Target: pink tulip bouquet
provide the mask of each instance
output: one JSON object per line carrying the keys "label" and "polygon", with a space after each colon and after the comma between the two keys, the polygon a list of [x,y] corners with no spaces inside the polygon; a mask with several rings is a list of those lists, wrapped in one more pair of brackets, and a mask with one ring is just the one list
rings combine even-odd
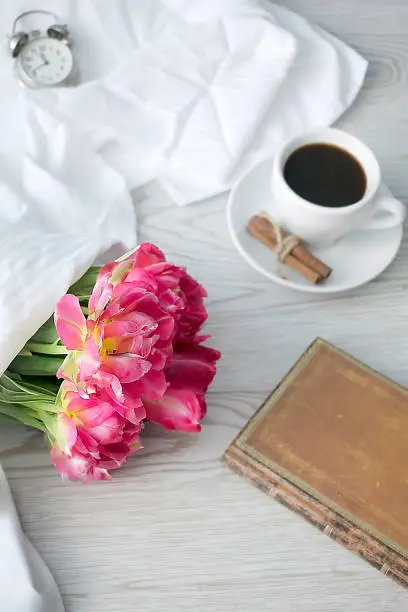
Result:
{"label": "pink tulip bouquet", "polygon": [[199,433],[200,423],[206,412],[206,392],[215,375],[219,352],[202,344],[209,337],[200,334],[207,316],[204,300],[207,291],[182,268],[167,262],[162,252],[154,245],[145,243],[130,254],[99,269],[93,268],[57,303],[54,315],[29,341],[0,380],[0,417],[20,422],[45,432],[51,447],[51,458],[58,472],[69,479],[85,481],[110,479],[110,472],[124,464],[128,456],[141,448],[140,436],[145,420],[161,424],[164,428]]}

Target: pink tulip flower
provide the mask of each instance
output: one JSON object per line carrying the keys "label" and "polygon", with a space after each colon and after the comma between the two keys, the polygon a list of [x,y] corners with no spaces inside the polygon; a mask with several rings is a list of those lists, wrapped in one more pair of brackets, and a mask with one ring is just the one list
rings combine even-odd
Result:
{"label": "pink tulip flower", "polygon": [[[89,303],[89,314],[86,320],[76,296],[65,295],[55,309],[55,324],[60,338],[70,352],[58,374],[64,380],[60,396],[61,409],[59,414],[56,441],[52,454],[57,469],[69,478],[83,480],[108,478],[108,471],[123,464],[128,454],[139,444],[138,435],[144,419],[153,421],[168,429],[177,429],[188,432],[198,432],[206,410],[205,394],[216,373],[216,363],[221,353],[202,345],[208,336],[199,335],[207,317],[204,301],[207,292],[182,268],[167,262],[162,252],[152,244],[144,244],[122,261],[109,263],[101,269]],[[117,452],[114,458],[109,452],[113,447]]]}

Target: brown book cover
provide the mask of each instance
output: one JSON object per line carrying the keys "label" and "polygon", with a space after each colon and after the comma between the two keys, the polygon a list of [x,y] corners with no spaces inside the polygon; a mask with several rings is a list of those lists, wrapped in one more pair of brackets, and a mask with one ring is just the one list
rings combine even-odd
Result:
{"label": "brown book cover", "polygon": [[322,340],[317,338],[255,414],[226,451],[223,459],[233,470],[246,478],[267,494],[305,518],[323,532],[404,586],[408,584],[408,391]]}

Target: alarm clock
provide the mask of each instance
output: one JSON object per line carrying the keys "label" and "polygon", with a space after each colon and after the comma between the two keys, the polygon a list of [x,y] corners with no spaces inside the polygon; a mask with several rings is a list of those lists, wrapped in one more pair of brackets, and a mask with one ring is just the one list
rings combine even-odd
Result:
{"label": "alarm clock", "polygon": [[9,40],[9,50],[11,55],[15,60],[15,73],[21,84],[33,89],[61,86],[73,85],[76,77],[77,72],[74,57],[72,51],[72,38],[67,26],[58,23],[50,25],[44,32],[35,29],[28,32],[22,31],[17,31],[17,26],[20,20],[30,15],[37,14],[47,15],[57,19],[56,15],[47,11],[39,10],[32,10],[20,14],[14,22],[12,33]]}

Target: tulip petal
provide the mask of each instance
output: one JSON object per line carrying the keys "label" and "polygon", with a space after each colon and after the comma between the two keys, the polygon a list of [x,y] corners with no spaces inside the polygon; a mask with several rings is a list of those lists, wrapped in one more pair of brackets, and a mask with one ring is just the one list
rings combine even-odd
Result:
{"label": "tulip petal", "polygon": [[153,348],[160,336],[152,336],[147,338],[141,335],[132,338],[124,341],[123,342],[119,341],[119,353],[130,353],[136,355],[145,359],[149,358],[150,362],[150,356]]}
{"label": "tulip petal", "polygon": [[207,406],[206,397],[204,393],[197,393],[196,396],[200,404],[201,410],[200,420],[204,418],[207,412]]}
{"label": "tulip petal", "polygon": [[173,317],[169,316],[163,316],[158,322],[158,327],[156,333],[161,337],[157,344],[160,349],[162,346],[170,342],[175,331],[175,322]]}
{"label": "tulip petal", "polygon": [[164,367],[168,356],[165,351],[154,348],[152,351],[151,355],[149,357],[149,361],[150,361],[152,365],[152,369],[157,370],[162,370]]}
{"label": "tulip petal", "polygon": [[157,400],[163,397],[167,389],[168,385],[163,371],[158,371],[152,369],[138,381],[127,385],[124,385],[123,390],[125,394],[125,397],[139,398],[143,397],[152,400]]}
{"label": "tulip petal", "polygon": [[91,400],[88,400],[87,404],[84,405],[84,409],[80,412],[78,412],[77,417],[81,422],[81,424],[91,431],[91,435],[93,429],[101,425],[115,413],[114,405],[106,402],[99,402]]}
{"label": "tulip petal", "polygon": [[167,379],[172,387],[180,389],[185,387],[190,389],[197,393],[206,391],[213,379],[216,373],[216,361],[220,358],[221,354],[217,351],[208,347],[191,343],[187,343],[175,347],[175,351],[172,357],[167,361],[165,371]]}
{"label": "tulip petal", "polygon": [[180,281],[180,288],[189,298],[197,300],[199,298],[204,298],[208,296],[206,289],[197,281],[191,277],[187,272]]}
{"label": "tulip petal", "polygon": [[116,469],[125,463],[128,455],[130,451],[128,443],[120,442],[118,443],[110,444],[103,447],[103,454],[99,463],[102,466],[108,469]]}
{"label": "tulip petal", "polygon": [[128,313],[132,313],[138,311],[143,312],[147,312],[143,305],[145,303],[158,305],[158,300],[154,294],[148,292],[144,289],[140,287],[135,283],[122,283],[114,288],[111,300],[104,312],[103,315],[104,320],[111,319],[119,315],[122,316]]}
{"label": "tulip petal", "polygon": [[88,482],[92,480],[110,480],[111,478],[107,470],[99,467],[95,465],[95,461],[89,456],[85,456],[77,452],[70,456],[66,455],[57,448],[53,448],[51,451],[51,458],[58,472],[70,480],[74,481],[78,480],[84,482]]}
{"label": "tulip petal", "polygon": [[63,413],[59,413],[58,417],[56,433],[56,439],[58,446],[62,449],[64,453],[69,455],[76,442],[77,438],[77,429],[73,421],[67,414]]}
{"label": "tulip petal", "polygon": [[104,372],[99,369],[92,379],[87,385],[87,390],[91,393],[99,392],[99,394],[105,394],[116,401],[123,401],[123,396],[122,387],[120,382],[117,377],[107,372]]}
{"label": "tulip petal", "polygon": [[77,370],[76,357],[75,359],[76,352],[70,352],[67,356],[62,364],[55,374],[58,379],[64,378],[66,380],[71,380],[76,377]]}
{"label": "tulip petal", "polygon": [[122,438],[123,420],[119,415],[112,414],[112,416],[104,420],[104,422],[99,425],[94,427],[90,430],[92,435],[98,440],[99,444],[111,444],[120,442]]}
{"label": "tulip petal", "polygon": [[178,295],[172,289],[163,291],[160,295],[160,302],[161,306],[174,315],[175,314],[184,310],[185,306],[185,302],[184,302],[183,298]]}
{"label": "tulip petal", "polygon": [[130,354],[125,355],[121,355],[105,356],[102,361],[103,369],[109,373],[115,375],[122,384],[135,382],[145,375],[151,368],[150,362],[138,356]]}
{"label": "tulip petal", "polygon": [[66,294],[59,301],[55,309],[54,320],[57,331],[60,338],[68,350],[78,350],[82,349],[87,333],[86,321],[81,309],[78,298],[74,295]]}
{"label": "tulip petal", "polygon": [[97,440],[88,432],[82,429],[78,430],[78,435],[77,440],[75,446],[75,450],[84,455],[90,454],[93,458],[98,456],[98,449],[99,445]]}
{"label": "tulip petal", "polygon": [[177,288],[179,284],[181,279],[186,273],[185,268],[180,267],[165,261],[149,265],[149,267],[145,269],[150,275],[154,275],[156,278],[158,283],[164,288]]}
{"label": "tulip petal", "polygon": [[167,261],[163,253],[159,248],[154,245],[150,243],[141,243],[137,249],[130,257],[133,261],[135,267],[144,268],[151,265],[162,262]]}
{"label": "tulip petal", "polygon": [[112,480],[112,478],[108,471],[99,467],[94,467],[92,470],[92,477],[87,480],[88,482],[90,479],[95,480],[101,480],[105,481],[108,480]]}
{"label": "tulip petal", "polygon": [[118,317],[114,320],[104,325],[104,338],[117,337],[134,336],[140,334],[147,334],[157,330],[157,322],[149,316],[140,312],[135,312],[125,318]]}
{"label": "tulip petal", "polygon": [[137,283],[141,287],[151,292],[156,293],[158,289],[158,284],[154,276],[145,271],[145,269],[138,267],[134,267],[128,274],[126,280],[127,283]]}
{"label": "tulip petal", "polygon": [[91,335],[86,341],[84,345],[84,350],[80,355],[78,359],[79,366],[78,377],[78,381],[85,381],[91,379],[98,371],[101,365],[99,351],[94,340]]}
{"label": "tulip petal", "polygon": [[88,306],[90,315],[94,315],[97,319],[103,311],[111,298],[113,291],[113,285],[108,282],[109,277],[105,277],[101,276],[103,277],[98,277],[98,279],[90,298]]}
{"label": "tulip petal", "polygon": [[[140,422],[146,418],[146,411],[142,401],[138,396],[134,396],[125,389],[129,385],[124,385],[123,390],[123,402],[115,402],[114,406],[119,415],[123,417],[133,425],[140,425]],[[138,383],[130,383],[134,385]]]}
{"label": "tulip petal", "polygon": [[128,259],[116,263],[116,265],[113,270],[110,279],[110,283],[114,286],[121,285],[119,284],[124,283],[129,272],[132,269],[133,265],[132,261]]}
{"label": "tulip petal", "polygon": [[143,402],[145,406],[148,419],[163,426],[164,428],[174,430],[172,429],[188,432],[199,432],[201,429],[199,422],[201,415],[201,406],[195,394],[191,391],[183,389],[179,390],[169,389],[161,400],[151,401],[143,398]]}

